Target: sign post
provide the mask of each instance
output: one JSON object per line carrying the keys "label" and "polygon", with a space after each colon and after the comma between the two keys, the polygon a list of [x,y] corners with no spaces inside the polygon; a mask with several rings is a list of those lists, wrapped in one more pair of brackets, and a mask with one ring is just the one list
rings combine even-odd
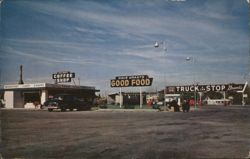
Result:
{"label": "sign post", "polygon": [[140,109],[142,109],[142,105],[143,101],[142,96],[142,88],[140,86]]}
{"label": "sign post", "polygon": [[122,106],[122,88],[120,86],[120,95],[119,99],[120,109]]}

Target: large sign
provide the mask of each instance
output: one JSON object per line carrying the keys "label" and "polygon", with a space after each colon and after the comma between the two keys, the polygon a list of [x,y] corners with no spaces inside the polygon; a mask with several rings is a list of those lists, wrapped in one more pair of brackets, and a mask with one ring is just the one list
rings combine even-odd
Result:
{"label": "large sign", "polygon": [[138,87],[147,86],[151,86],[153,81],[153,78],[149,78],[148,75],[134,75],[132,76],[118,76],[114,79],[111,80],[110,85],[112,87],[136,87],[140,86]]}
{"label": "large sign", "polygon": [[52,78],[57,82],[55,83],[60,83],[71,82],[71,79],[74,78],[75,78],[75,73],[72,73],[68,71],[64,71],[66,72],[58,72],[54,74],[52,74]]}
{"label": "large sign", "polygon": [[217,91],[238,91],[243,90],[244,86],[244,84],[218,84],[216,85],[197,85],[181,86],[170,86],[166,87],[167,92],[170,93],[176,93],[187,92],[200,92]]}

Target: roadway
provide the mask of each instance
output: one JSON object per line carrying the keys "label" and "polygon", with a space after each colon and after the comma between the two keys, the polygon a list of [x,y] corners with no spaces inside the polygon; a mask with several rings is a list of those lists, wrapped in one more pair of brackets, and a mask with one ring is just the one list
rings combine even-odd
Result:
{"label": "roadway", "polygon": [[106,111],[58,112],[49,112],[41,110],[34,110],[17,109],[12,110],[2,109],[1,114],[2,139],[1,148],[1,153],[4,158],[72,158],[101,159],[154,159],[177,158],[244,158],[249,155],[250,147],[250,106],[232,106],[228,107],[220,106],[201,107],[188,113],[178,112],[133,111]]}

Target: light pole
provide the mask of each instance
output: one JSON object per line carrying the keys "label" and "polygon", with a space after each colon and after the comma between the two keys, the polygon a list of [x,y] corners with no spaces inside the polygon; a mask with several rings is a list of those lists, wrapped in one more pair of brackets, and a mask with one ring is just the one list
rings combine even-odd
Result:
{"label": "light pole", "polygon": [[164,85],[164,108],[166,112],[166,78],[165,69],[166,59],[165,58],[167,49],[166,44],[166,42],[164,41],[160,41],[162,42],[156,42],[154,46],[155,48],[159,48],[161,44],[163,48],[164,53],[163,51],[164,63],[164,68],[163,72],[164,76],[164,83],[163,81]]}
{"label": "light pole", "polygon": [[196,103],[197,99],[195,85],[196,85],[195,72],[195,63],[196,59],[193,57],[188,57],[187,56],[186,61],[191,61],[193,65],[193,70],[194,68],[193,73],[193,78],[194,92],[194,105],[196,109],[197,107],[197,101]]}

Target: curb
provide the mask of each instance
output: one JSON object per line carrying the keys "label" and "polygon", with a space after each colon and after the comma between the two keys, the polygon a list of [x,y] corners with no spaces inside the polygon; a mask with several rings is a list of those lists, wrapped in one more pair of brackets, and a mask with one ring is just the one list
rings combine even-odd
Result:
{"label": "curb", "polygon": [[159,112],[159,110],[153,109],[99,109],[94,111],[107,112]]}

